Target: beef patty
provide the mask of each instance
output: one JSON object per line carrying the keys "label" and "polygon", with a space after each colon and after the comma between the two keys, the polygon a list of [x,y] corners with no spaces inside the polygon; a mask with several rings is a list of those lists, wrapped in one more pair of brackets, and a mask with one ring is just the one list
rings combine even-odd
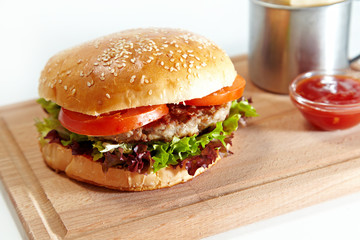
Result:
{"label": "beef patty", "polygon": [[196,106],[186,106],[179,104],[174,104],[168,105],[169,109],[169,113],[160,119],[144,126],[121,134],[101,137],[102,140],[108,140],[121,143],[124,142],[135,142],[139,141],[144,142],[155,140],[167,141],[171,141],[174,136],[181,138],[182,137],[198,134],[202,131],[210,127],[214,127],[217,122],[225,120],[229,113],[231,102],[222,105],[198,107]]}

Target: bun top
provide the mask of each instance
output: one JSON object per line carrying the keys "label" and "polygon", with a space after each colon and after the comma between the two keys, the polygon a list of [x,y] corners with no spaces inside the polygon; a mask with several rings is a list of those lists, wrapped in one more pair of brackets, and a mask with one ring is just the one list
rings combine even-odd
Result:
{"label": "bun top", "polygon": [[97,115],[113,111],[143,106],[172,103],[177,103],[195,98],[203,97],[224,87],[232,85],[237,73],[230,59],[223,50],[211,41],[203,37],[187,31],[175,29],[136,29],[124,31],[105,36],[61,52],[52,57],[48,62],[42,72],[39,83],[39,96],[55,102],[66,109],[90,115]]}

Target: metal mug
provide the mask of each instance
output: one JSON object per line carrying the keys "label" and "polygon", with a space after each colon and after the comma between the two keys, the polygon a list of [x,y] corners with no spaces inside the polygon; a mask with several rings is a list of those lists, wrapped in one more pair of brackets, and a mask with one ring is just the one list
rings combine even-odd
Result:
{"label": "metal mug", "polygon": [[288,93],[289,84],[295,77],[301,73],[316,69],[328,70],[349,68],[348,49],[349,27],[351,8],[351,0],[346,0],[335,4],[312,7],[296,7],[274,4],[259,0],[250,0],[250,6],[249,75],[252,82],[256,85],[265,90],[277,93]]}

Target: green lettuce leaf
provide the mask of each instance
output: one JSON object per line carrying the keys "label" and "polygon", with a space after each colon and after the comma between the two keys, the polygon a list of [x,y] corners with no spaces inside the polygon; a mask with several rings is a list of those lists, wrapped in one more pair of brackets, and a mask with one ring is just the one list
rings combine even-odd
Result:
{"label": "green lettuce leaf", "polygon": [[[255,109],[249,104],[247,100],[232,101],[229,116],[222,122],[218,122],[213,130],[204,134],[181,138],[175,137],[169,142],[154,141],[146,143],[154,161],[151,169],[156,172],[162,168],[172,165],[177,165],[181,161],[189,157],[195,156],[200,154],[203,148],[212,141],[219,141],[226,147],[225,139],[231,135],[233,131],[237,130],[239,119],[243,117],[251,117],[258,116]],[[104,157],[104,153],[115,149],[122,148],[124,153],[132,155],[134,144],[124,143],[117,144],[101,141],[94,137],[90,137],[73,133],[62,127],[57,118],[61,107],[52,102],[44,99],[39,99],[37,102],[49,113],[49,117],[45,118],[41,121],[37,119],[35,124],[40,134],[40,142],[47,141],[43,138],[52,130],[55,129],[62,138],[61,142],[65,147],[74,142],[91,141],[93,148],[92,155],[94,162]]]}
{"label": "green lettuce leaf", "polygon": [[123,149],[123,153],[124,153],[128,154],[133,152],[133,145],[128,143],[125,143],[115,144],[97,140],[92,144],[93,148],[92,156],[94,161],[96,161],[104,157],[104,153],[109,151],[111,152],[116,149],[121,148]]}
{"label": "green lettuce leaf", "polygon": [[245,117],[254,117],[258,116],[258,115],[254,107],[249,104],[248,100],[242,100],[240,101],[234,101],[231,103],[230,114],[229,116],[231,116],[234,114],[240,114]]}
{"label": "green lettuce leaf", "polygon": [[37,130],[40,134],[39,140],[42,145],[47,141],[44,138],[51,130],[56,129],[60,126],[61,126],[59,121],[58,120],[58,115],[60,110],[60,106],[50,101],[46,101],[45,99],[41,98],[37,100],[37,101],[48,114],[49,114],[48,117],[41,120],[37,118],[36,120],[35,118],[35,125],[37,129]]}
{"label": "green lettuce leaf", "polygon": [[58,115],[61,108],[60,106],[55,103],[51,101],[48,101],[43,98],[40,98],[36,101],[43,107],[41,108],[45,109],[48,114],[55,119],[58,119]]}
{"label": "green lettuce leaf", "polygon": [[47,142],[46,141],[44,138],[50,131],[59,127],[60,123],[57,119],[54,119],[51,117],[47,118],[44,118],[42,122],[40,119],[35,119],[35,125],[37,129],[37,130],[40,134],[39,139],[40,144],[42,145]]}
{"label": "green lettuce leaf", "polygon": [[63,127],[61,125],[58,119],[59,112],[61,107],[54,103],[50,101],[45,100],[44,98],[37,99],[37,101],[42,107],[49,114],[47,118],[43,118],[43,120],[35,119],[35,125],[37,129],[40,134],[40,143],[42,144],[46,141],[44,138],[51,130],[55,129],[59,134],[63,140],[60,141],[64,146],[68,146],[70,144],[74,142],[80,142],[89,140],[88,136],[78,134],[71,132]]}
{"label": "green lettuce leaf", "polygon": [[175,136],[170,143],[160,142],[154,142],[149,145],[152,157],[154,161],[153,170],[155,172],[165,167],[178,164],[178,160],[183,160],[189,157],[199,155],[200,153],[200,146],[203,148],[212,141],[218,140],[226,147],[225,139],[238,128],[238,122],[241,117],[251,117],[258,116],[255,109],[249,104],[247,100],[238,101],[232,101],[230,111],[228,118],[222,122],[218,122],[215,127],[211,132],[197,136],[197,135],[189,137],[184,137],[180,139]]}
{"label": "green lettuce leaf", "polygon": [[228,118],[224,120],[223,125],[223,126],[225,130],[228,134],[232,132],[237,130],[238,126],[238,123],[241,117],[254,117],[258,116],[258,115],[254,107],[249,104],[247,100],[242,100],[240,101],[233,101],[231,104],[230,112]]}
{"label": "green lettuce leaf", "polygon": [[93,145],[93,151],[91,155],[92,155],[94,161],[96,161],[100,159],[104,156],[102,151],[106,148],[101,144],[104,142],[100,141],[95,141],[97,142],[93,142],[92,147]]}
{"label": "green lettuce leaf", "polygon": [[61,140],[62,145],[67,146],[72,143],[74,142],[78,142],[87,141],[89,140],[87,136],[83,135],[80,135],[69,131],[65,129],[60,135],[61,137],[62,135],[65,139],[69,139],[67,140]]}
{"label": "green lettuce leaf", "polygon": [[208,133],[200,135],[195,135],[188,137],[179,138],[175,136],[171,142],[159,142],[159,141],[151,143],[148,146],[154,161],[153,166],[153,171],[155,172],[161,169],[170,165],[176,165],[179,163],[178,160],[183,160],[189,157],[195,156],[200,154],[201,150],[200,145],[203,149],[209,142],[216,140],[220,140],[225,147],[227,146],[224,140],[228,135],[223,129],[222,122],[217,122],[215,129]]}

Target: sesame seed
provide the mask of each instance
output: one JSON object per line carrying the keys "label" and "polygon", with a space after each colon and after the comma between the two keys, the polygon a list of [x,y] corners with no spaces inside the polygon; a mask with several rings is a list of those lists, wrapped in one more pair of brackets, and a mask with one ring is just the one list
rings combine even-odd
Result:
{"label": "sesame seed", "polygon": [[110,99],[110,94],[106,93],[106,97]]}
{"label": "sesame seed", "polygon": [[204,61],[202,64],[201,62],[201,66],[205,67],[207,65]]}
{"label": "sesame seed", "polygon": [[[100,53],[92,64],[95,66],[101,66],[108,67],[109,71],[116,76],[120,73],[120,69],[126,67],[127,62],[135,63],[138,61],[144,61],[140,64],[145,64],[155,60],[157,56],[165,55],[170,58],[167,60],[160,61],[155,62],[171,72],[174,71],[179,71],[184,65],[186,69],[194,67],[198,69],[205,65],[201,62],[199,57],[194,55],[196,48],[190,49],[183,51],[180,49],[180,45],[186,43],[193,43],[200,49],[209,47],[213,47],[213,44],[205,39],[184,31],[181,35],[173,36],[171,31],[167,31],[162,29],[156,29],[151,32],[143,31],[135,35],[135,39],[129,39],[124,35],[118,35],[111,40],[110,41],[108,47]],[[164,34],[160,38],[164,40],[155,42],[153,38],[153,33]],[[101,80],[105,80],[106,71],[103,75],[100,71],[99,75]],[[101,45],[96,41],[92,41],[92,46]],[[193,60],[200,61],[198,66],[196,66]],[[145,53],[149,51],[148,55],[138,56],[141,54]],[[169,60],[172,64],[168,66],[167,65]],[[146,82],[146,79],[142,79],[141,82]],[[131,81],[135,81],[135,76]],[[190,57],[196,58],[192,60]],[[178,55],[174,56],[176,52]],[[83,62],[82,60],[78,62]]]}
{"label": "sesame seed", "polygon": [[140,82],[142,84],[143,84],[145,79],[145,75],[142,75]]}
{"label": "sesame seed", "polygon": [[67,85],[64,85],[64,89],[66,92],[68,88]]}
{"label": "sesame seed", "polygon": [[71,70],[69,70],[65,73],[68,75],[72,74],[71,73]]}
{"label": "sesame seed", "polygon": [[148,92],[149,95],[152,95],[152,91],[151,88]]}
{"label": "sesame seed", "polygon": [[100,80],[105,80],[105,74],[106,73],[102,72],[100,78]]}
{"label": "sesame seed", "polygon": [[61,84],[62,82],[61,78],[60,80],[59,78],[58,83]]}
{"label": "sesame seed", "polygon": [[135,81],[136,75],[133,75],[130,79],[130,83],[133,83]]}
{"label": "sesame seed", "polygon": [[87,86],[89,87],[93,84],[91,82],[87,82]]}
{"label": "sesame seed", "polygon": [[82,71],[80,71],[80,76],[83,77],[84,76],[84,72]]}
{"label": "sesame seed", "polygon": [[188,72],[191,73],[191,68],[188,68]]}
{"label": "sesame seed", "polygon": [[71,93],[73,96],[76,92],[76,89],[74,89],[76,88],[72,89]]}
{"label": "sesame seed", "polygon": [[84,60],[80,59],[76,62],[79,64]]}

